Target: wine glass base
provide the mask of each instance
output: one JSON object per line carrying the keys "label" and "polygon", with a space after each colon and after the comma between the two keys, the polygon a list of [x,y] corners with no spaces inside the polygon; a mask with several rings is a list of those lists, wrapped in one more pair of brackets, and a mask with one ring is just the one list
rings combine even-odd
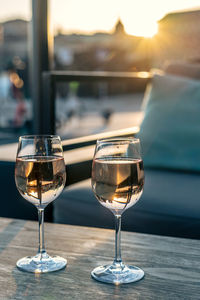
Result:
{"label": "wine glass base", "polygon": [[144,271],[141,269],[137,267],[133,266],[129,266],[123,265],[119,267],[113,264],[111,265],[107,265],[98,267],[94,269],[91,273],[91,275],[95,280],[103,282],[117,285],[127,283],[135,282],[141,280],[144,276]]}
{"label": "wine glass base", "polygon": [[57,271],[63,269],[67,264],[67,260],[59,256],[52,256],[52,257],[47,254],[42,254],[44,255],[38,254],[36,256],[30,257],[30,256],[19,259],[16,264],[19,269],[23,271],[34,273],[44,273]]}

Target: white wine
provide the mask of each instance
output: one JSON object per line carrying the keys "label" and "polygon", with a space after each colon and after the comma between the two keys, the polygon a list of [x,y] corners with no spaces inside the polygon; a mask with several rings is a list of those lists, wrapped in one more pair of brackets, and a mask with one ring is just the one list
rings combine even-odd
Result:
{"label": "white wine", "polygon": [[26,156],[16,159],[15,176],[16,185],[19,191],[24,198],[39,208],[43,208],[56,198],[62,191],[64,187],[66,179],[65,163],[63,157],[47,156]]}
{"label": "white wine", "polygon": [[142,194],[144,182],[144,174],[143,161],[140,159],[132,159],[128,158],[116,157],[102,157],[94,160],[92,170],[92,187],[95,194],[100,203],[104,206],[109,209],[116,214],[121,214],[125,210],[135,204]]}

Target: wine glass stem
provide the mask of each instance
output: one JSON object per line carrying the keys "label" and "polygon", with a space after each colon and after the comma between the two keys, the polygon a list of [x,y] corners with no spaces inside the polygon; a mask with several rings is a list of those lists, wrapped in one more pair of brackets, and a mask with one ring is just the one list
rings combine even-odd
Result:
{"label": "wine glass stem", "polygon": [[39,241],[38,254],[41,254],[41,256],[46,253],[44,241],[44,209],[38,209],[38,213],[39,227]]}
{"label": "wine glass stem", "polygon": [[113,263],[116,265],[121,265],[122,261],[121,256],[121,215],[115,215],[115,258]]}

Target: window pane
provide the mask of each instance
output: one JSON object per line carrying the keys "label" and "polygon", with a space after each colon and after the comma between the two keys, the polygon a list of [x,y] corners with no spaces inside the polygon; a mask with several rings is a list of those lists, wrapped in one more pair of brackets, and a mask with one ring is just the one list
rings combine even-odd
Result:
{"label": "window pane", "polygon": [[139,125],[143,116],[141,109],[141,104],[143,97],[143,92],[144,86],[133,86],[132,82],[127,83],[117,80],[113,82],[100,81],[95,83],[87,82],[74,82],[57,84],[56,115],[56,132],[63,138],[73,138],[92,134],[126,128]]}
{"label": "window pane", "polygon": [[[168,69],[167,62],[176,60],[183,63],[187,62],[195,64],[199,61],[199,38],[200,12],[197,8],[199,1],[195,0],[189,1],[171,1],[141,0],[136,3],[131,0],[104,0],[100,1],[94,0],[81,1],[77,0],[58,0],[51,0],[51,19],[53,24],[54,40],[54,66],[55,70],[79,71],[145,72],[149,71],[153,68],[158,68],[164,70],[171,70],[179,75],[184,75],[179,65]],[[132,88],[128,85],[124,85],[119,82],[111,85],[107,82],[100,82],[96,84],[79,82],[76,86],[76,92],[72,89],[73,84],[63,84],[57,88],[56,119],[57,132],[65,136],[80,136],[107,130],[123,128],[140,124],[142,118],[141,107],[145,86],[141,90],[135,81]]]}
{"label": "window pane", "polygon": [[8,0],[6,1],[0,0],[0,5],[1,9],[0,14],[0,91],[0,143],[4,143],[12,141],[16,141],[19,135],[28,133],[30,132],[32,116],[32,106],[30,93],[29,72],[29,57],[28,53],[29,45],[29,36],[31,12],[31,2],[28,0],[20,0],[16,1]]}

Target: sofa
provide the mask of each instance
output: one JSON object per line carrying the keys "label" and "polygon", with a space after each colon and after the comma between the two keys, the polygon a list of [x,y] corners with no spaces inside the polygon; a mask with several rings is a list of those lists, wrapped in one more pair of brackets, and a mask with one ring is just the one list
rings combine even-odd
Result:
{"label": "sofa", "polygon": [[[144,191],[141,198],[136,204],[124,213],[122,220],[122,230],[190,238],[200,238],[200,124],[200,82],[197,78],[197,66],[194,67],[196,76],[192,76],[192,65],[189,69],[190,71],[187,77],[187,70],[181,75],[182,70],[179,66],[170,69],[167,65],[165,72],[155,72],[152,79],[151,86],[147,88],[144,99],[144,118],[141,124],[138,136],[140,138],[142,147],[145,172],[145,182]],[[98,203],[91,189],[90,179],[69,186],[54,204],[54,221],[60,223],[64,223],[89,226],[94,226],[108,228],[113,228],[114,223],[112,213]]]}

